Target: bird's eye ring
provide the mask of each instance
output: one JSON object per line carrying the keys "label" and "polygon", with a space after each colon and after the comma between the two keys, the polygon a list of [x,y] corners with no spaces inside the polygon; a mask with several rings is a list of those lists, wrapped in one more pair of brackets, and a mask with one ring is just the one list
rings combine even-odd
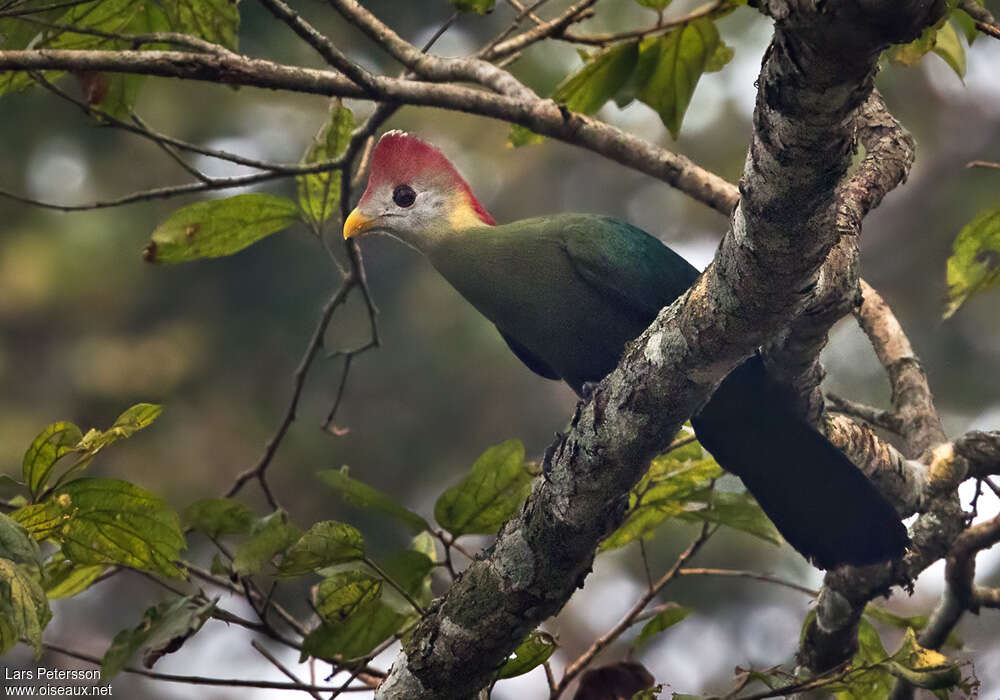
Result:
{"label": "bird's eye ring", "polygon": [[400,184],[395,187],[392,197],[395,204],[400,207],[407,208],[413,205],[417,196],[413,188],[406,184]]}

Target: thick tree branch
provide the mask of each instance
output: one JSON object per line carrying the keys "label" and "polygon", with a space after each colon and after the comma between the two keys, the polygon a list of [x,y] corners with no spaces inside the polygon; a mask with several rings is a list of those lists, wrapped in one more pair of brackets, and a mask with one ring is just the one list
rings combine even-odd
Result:
{"label": "thick tree branch", "polygon": [[865,156],[850,179],[839,187],[836,226],[839,238],[822,267],[804,313],[795,320],[784,337],[767,350],[769,371],[795,393],[802,415],[818,426],[823,410],[823,396],[819,386],[825,374],[818,357],[828,341],[828,334],[833,325],[860,302],[858,246],[864,217],[879,204],[886,194],[904,181],[915,158],[915,141],[889,113],[880,95],[874,90],[863,107],[858,124],[857,140],[866,150]]}
{"label": "thick tree branch", "polygon": [[488,681],[490,673],[534,626],[561,608],[588,572],[597,542],[621,521],[629,492],[654,454],[668,443],[683,421],[699,408],[729,370],[782,330],[802,305],[836,237],[836,188],[850,165],[857,112],[869,93],[878,55],[890,42],[909,38],[943,12],[944,3],[906,2],[872,9],[844,0],[823,2],[821,10],[808,3],[769,3],[770,11],[781,11],[773,42],[761,72],[752,145],[741,187],[743,196],[715,260],[692,288],[660,316],[627,350],[621,364],[579,406],[568,433],[548,451],[543,472],[521,514],[507,523],[485,558],[473,563],[419,625],[377,693],[378,698],[468,698]]}
{"label": "thick tree branch", "polygon": [[525,99],[495,94],[469,87],[399,78],[376,77],[374,92],[367,92],[340,73],[285,65],[265,60],[235,55],[214,55],[165,51],[112,51],[31,50],[27,51],[0,51],[0,70],[65,70],[123,72],[332,96],[374,99],[378,101],[436,107],[486,116],[525,126],[538,133],[581,146],[622,164],[662,180],[721,213],[730,214],[739,195],[731,183],[700,167],[684,156],[673,153],[593,118],[565,112],[553,101],[539,98]]}

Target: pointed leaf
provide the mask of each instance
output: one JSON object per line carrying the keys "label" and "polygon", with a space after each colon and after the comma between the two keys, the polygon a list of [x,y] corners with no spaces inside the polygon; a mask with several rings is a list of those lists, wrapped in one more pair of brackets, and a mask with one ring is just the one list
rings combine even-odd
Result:
{"label": "pointed leaf", "polygon": [[979,213],[959,234],[953,243],[953,252],[947,263],[947,280],[949,287],[949,299],[944,318],[951,317],[971,296],[1000,285],[1000,206]]}
{"label": "pointed leaf", "polygon": [[346,561],[361,559],[364,555],[364,546],[363,539],[359,531],[350,525],[334,521],[323,521],[315,524],[286,552],[277,574],[282,577],[299,576],[319,568]]}
{"label": "pointed leaf", "polygon": [[396,590],[397,585],[420,603],[425,604],[430,601],[429,577],[434,565],[432,560],[424,553],[414,550],[404,550],[389,558],[380,568],[394,585],[383,587],[383,601],[401,613],[414,614],[413,606]]}
{"label": "pointed leaf", "polygon": [[[779,532],[749,492],[723,492],[711,490],[704,493],[704,507],[689,508],[679,515],[685,520],[718,523],[749,534],[776,545],[781,545],[784,541]],[[700,496],[691,500],[701,500]]]}
{"label": "pointed leaf", "polygon": [[[337,214],[340,200],[341,173],[340,169],[298,176],[296,179],[298,191],[298,204],[308,220],[320,225]],[[329,117],[303,159],[303,164],[312,164],[334,159],[343,154],[349,143],[355,124],[353,113],[338,100],[333,103]]]}
{"label": "pointed leaf", "polygon": [[657,39],[655,46],[658,52],[655,68],[647,83],[639,90],[638,97],[657,112],[673,137],[677,138],[682,121],[698,81],[707,68],[718,66],[719,58],[713,59],[721,42],[718,31],[713,21],[703,18],[684,25]]}
{"label": "pointed leaf", "polygon": [[102,679],[109,679],[123,669],[138,651],[145,649],[144,664],[148,669],[166,653],[177,651],[184,642],[199,630],[215,609],[216,601],[198,601],[194,595],[169,599],[147,609],[142,620],[138,626],[120,631],[115,637],[102,659]]}
{"label": "pointed leaf", "polygon": [[42,503],[21,508],[10,515],[37,539],[49,539],[62,545],[62,550],[67,559],[82,565],[120,564],[174,577],[183,577],[182,573],[174,563],[182,549],[186,546],[177,515],[160,497],[128,482],[112,479],[82,478],[58,488]]}
{"label": "pointed leaf", "polygon": [[0,513],[0,558],[8,559],[16,564],[24,564],[30,567],[40,567],[41,559],[38,544],[18,522],[4,514]]}
{"label": "pointed leaf", "polygon": [[675,625],[684,619],[694,611],[692,609],[681,605],[672,605],[652,618],[644,625],[634,643],[633,647],[638,647],[648,642],[651,638]]}
{"label": "pointed leaf", "polygon": [[231,255],[270,235],[286,228],[297,220],[299,209],[290,199],[262,193],[251,193],[220,199],[202,201],[177,210],[153,232],[151,242],[143,251],[144,260],[151,263],[172,263]]}
{"label": "pointed leaf", "polygon": [[314,598],[316,611],[324,621],[333,625],[342,623],[364,606],[380,598],[384,583],[379,579],[362,571],[343,571],[324,579],[317,588]]}
{"label": "pointed leaf", "polygon": [[706,453],[698,443],[694,442],[681,448],[655,458],[646,474],[630,494],[629,509],[624,523],[601,544],[600,550],[605,551],[623,546],[636,539],[650,537],[655,529],[668,519],[682,514],[692,499],[704,499],[704,494],[711,481],[721,476],[722,471],[718,464]]}
{"label": "pointed leaf", "polygon": [[65,559],[61,554],[57,554],[45,567],[42,582],[47,597],[51,600],[66,598],[74,596],[90,587],[107,569],[107,565],[79,565]]}
{"label": "pointed leaf", "polygon": [[250,533],[257,518],[251,509],[239,501],[227,498],[205,498],[197,501],[184,510],[182,518],[186,526],[213,538],[229,535]]}
{"label": "pointed leaf", "polygon": [[479,14],[487,14],[493,11],[495,4],[495,0],[450,0],[452,4],[457,10],[467,12],[473,12]]}
{"label": "pointed leaf", "polygon": [[862,618],[858,631],[858,650],[851,663],[855,668],[872,667],[871,669],[858,673],[849,675],[843,684],[838,684],[830,688],[836,690],[836,700],[883,700],[888,697],[895,679],[888,671],[884,663],[888,656],[874,627]]}
{"label": "pointed leaf", "polygon": [[467,534],[493,534],[508,519],[515,514],[530,492],[532,475],[524,461],[524,446],[519,440],[510,440],[490,448],[477,459],[468,475],[457,485],[444,492],[435,505],[435,517],[440,525],[456,536]]}
{"label": "pointed leaf", "polygon": [[[887,624],[902,630],[911,629],[918,632],[924,629],[930,621],[927,615],[919,615],[903,617],[870,603],[866,606],[864,614],[870,619]],[[961,649],[965,643],[956,632],[952,631],[945,640],[945,645],[957,649]]]}
{"label": "pointed leaf", "polygon": [[549,634],[539,630],[535,630],[516,648],[512,655],[494,675],[494,680],[500,680],[519,676],[529,672],[549,659],[558,647],[554,638]]}
{"label": "pointed leaf", "polygon": [[429,525],[424,518],[401,505],[391,497],[362,482],[350,477],[345,466],[340,470],[325,470],[318,473],[324,482],[340,494],[344,501],[358,507],[373,510],[392,517],[402,522],[416,532],[425,531],[430,529]]}
{"label": "pointed leaf", "polygon": [[[623,88],[636,66],[639,55],[639,41],[629,41],[619,43],[586,59],[584,66],[564,80],[554,91],[551,98],[571,111],[591,115],[595,113]],[[539,142],[543,138],[524,127],[514,125],[509,136],[509,142],[516,147]]]}
{"label": "pointed leaf", "polygon": [[938,31],[933,51],[938,55],[950,66],[960,79],[964,79],[966,71],[966,57],[964,48],[958,35],[951,23],[945,22]]}
{"label": "pointed leaf", "polygon": [[77,445],[83,437],[79,427],[63,420],[47,426],[33,441],[23,457],[23,475],[25,482],[34,497],[44,490],[53,467],[58,460],[67,454],[75,451]]}
{"label": "pointed leaf", "polygon": [[137,432],[149,426],[164,411],[161,405],[141,403],[131,407],[121,414],[107,431],[91,430],[81,438],[79,445],[80,450],[95,454],[102,449],[122,439],[128,438]]}
{"label": "pointed leaf", "polygon": [[304,661],[311,656],[321,659],[332,659],[337,656],[346,659],[353,659],[365,656],[377,646],[398,632],[411,617],[398,613],[379,600],[374,600],[360,606],[342,623],[332,624],[324,622],[308,634],[303,641],[302,652],[300,659]]}
{"label": "pointed leaf", "polygon": [[244,575],[260,573],[270,563],[276,555],[286,550],[299,540],[302,535],[301,529],[289,521],[284,511],[279,510],[266,517],[259,520],[254,524],[249,538],[238,547],[234,555],[232,568],[235,573]]}
{"label": "pointed leaf", "polygon": [[919,37],[906,44],[896,45],[887,50],[888,59],[897,64],[911,67],[917,65],[927,53],[934,49],[937,32],[937,26],[927,26]]}
{"label": "pointed leaf", "polygon": [[970,47],[979,35],[979,30],[977,29],[975,20],[970,15],[960,8],[955,8],[950,15],[951,20],[955,22],[962,31]]}
{"label": "pointed leaf", "polygon": [[51,618],[51,614],[45,594],[37,580],[26,567],[5,558],[0,558],[0,655],[5,654],[23,637],[34,646],[36,660],[41,655],[42,632]]}

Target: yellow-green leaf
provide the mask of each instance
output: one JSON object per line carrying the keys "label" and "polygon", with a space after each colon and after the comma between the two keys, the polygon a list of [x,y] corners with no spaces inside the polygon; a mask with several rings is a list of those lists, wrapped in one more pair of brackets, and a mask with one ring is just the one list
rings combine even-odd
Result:
{"label": "yellow-green leaf", "polygon": [[162,412],[162,406],[155,404],[141,403],[132,406],[120,415],[109,429],[104,431],[91,430],[81,438],[79,445],[80,450],[93,454],[119,440],[128,438],[137,432],[149,426]]}
{"label": "yellow-green leaf", "polygon": [[601,552],[623,546],[636,539],[650,537],[654,530],[666,520],[684,512],[688,503],[694,499],[705,500],[705,492],[712,480],[721,476],[722,471],[718,464],[706,453],[698,443],[694,442],[681,448],[655,458],[647,472],[630,494],[629,507],[624,523],[600,545]]}
{"label": "yellow-green leaf", "polygon": [[276,555],[283,552],[297,542],[302,535],[301,529],[289,520],[285,512],[279,510],[257,521],[251,530],[250,537],[237,548],[233,560],[233,570],[238,574],[246,575],[259,573],[270,563]]}
{"label": "yellow-green leaf", "polygon": [[315,524],[287,551],[278,570],[278,575],[284,577],[298,576],[319,568],[347,561],[361,559],[364,555],[364,543],[360,532],[355,528],[347,524],[335,521],[324,521]]}
{"label": "yellow-green leaf", "polygon": [[55,463],[65,455],[75,451],[83,435],[77,426],[64,420],[47,426],[34,440],[24,455],[22,468],[25,482],[32,495],[36,496],[44,490]]}
{"label": "yellow-green leaf", "polygon": [[51,618],[51,614],[45,594],[36,578],[26,567],[5,558],[0,558],[0,655],[6,654],[21,638],[27,639],[34,647],[36,659],[41,656],[42,632]]}
{"label": "yellow-green leaf", "polygon": [[951,661],[938,651],[921,647],[918,643],[913,629],[908,629],[901,646],[888,663],[888,670],[894,675],[918,687],[934,690],[956,687],[962,680],[961,670],[956,663]]}
{"label": "yellow-green leaf", "polygon": [[341,495],[344,501],[358,507],[372,510],[392,517],[402,522],[416,532],[425,531],[430,529],[426,520],[419,515],[409,510],[388,495],[364,483],[349,476],[345,467],[340,470],[326,470],[319,472],[320,478],[329,486]]}
{"label": "yellow-green leaf", "polygon": [[[297,176],[298,203],[306,218],[317,226],[321,225],[337,213],[340,200],[341,172],[339,169]],[[355,124],[353,113],[338,100],[333,104],[327,121],[317,135],[303,160],[304,166],[334,159],[343,154],[349,143]]]}
{"label": "yellow-green leaf", "polygon": [[136,627],[123,630],[116,634],[111,645],[103,656],[101,670],[103,679],[108,680],[122,670],[139,650],[145,650],[143,663],[148,668],[164,655],[178,650],[185,641],[198,631],[214,611],[216,601],[198,600],[194,595],[169,599],[147,609],[141,622]]}
{"label": "yellow-green leaf", "polygon": [[243,534],[249,534],[257,518],[251,509],[239,501],[227,498],[205,498],[197,501],[184,510],[182,518],[186,525],[197,531],[214,538],[226,535]]}
{"label": "yellow-green leaf", "polygon": [[508,519],[515,514],[530,492],[532,475],[524,461],[524,446],[519,440],[511,440],[489,448],[477,459],[469,473],[459,484],[445,491],[437,501],[435,507],[435,517],[440,525],[456,536],[467,534],[493,534]]}
{"label": "yellow-green leaf", "polygon": [[947,262],[948,302],[944,317],[951,317],[971,296],[992,288],[1000,284],[1000,206],[980,212],[959,234],[953,243],[953,253]]}
{"label": "yellow-green leaf", "polygon": [[174,577],[184,576],[175,564],[181,550],[186,546],[177,514],[159,497],[131,483],[113,479],[80,478],[58,488],[42,503],[22,507],[10,515],[38,540],[47,539],[60,544],[66,559],[81,565],[120,564]]}
{"label": "yellow-green leaf", "polygon": [[700,77],[709,68],[718,68],[720,59],[716,57],[721,40],[715,24],[711,19],[703,18],[682,26],[657,39],[652,45],[656,53],[655,67],[649,79],[638,91],[638,98],[656,111],[673,137],[677,138],[683,118]]}
{"label": "yellow-green leaf", "polygon": [[452,5],[458,10],[468,12],[473,12],[479,14],[488,14],[495,8],[495,0],[450,0]]}
{"label": "yellow-green leaf", "polygon": [[688,507],[679,517],[692,521],[718,523],[749,534],[776,545],[781,545],[784,541],[779,532],[749,492],[725,492],[709,490],[702,495],[697,493],[690,501],[704,501],[704,506]]}
{"label": "yellow-green leaf", "polygon": [[534,630],[528,636],[514,651],[512,656],[494,673],[494,680],[500,680],[515,677],[527,673],[545,662],[558,648],[556,641],[551,635],[540,630]]}
{"label": "yellow-green leaf", "polygon": [[667,7],[671,4],[672,0],[635,0],[638,4],[655,10],[659,12],[663,11]]}
{"label": "yellow-green leaf", "polygon": [[855,668],[872,667],[865,671],[848,675],[844,682],[834,686],[837,700],[886,700],[894,682],[894,678],[888,671],[885,664],[888,656],[874,627],[867,620],[861,619],[858,631],[858,650],[850,664]]}
{"label": "yellow-green leaf", "polygon": [[927,26],[919,37],[908,43],[893,46],[886,51],[891,62],[906,66],[916,66],[923,57],[934,48],[937,31],[937,26]]}
{"label": "yellow-green leaf", "polygon": [[44,569],[42,583],[47,597],[51,600],[71,597],[89,588],[101,574],[107,570],[107,566],[102,564],[96,565],[82,565],[76,564],[64,558],[61,554],[57,553],[53,559],[47,563]]}
{"label": "yellow-green leaf", "polygon": [[[924,629],[930,621],[927,615],[899,616],[870,602],[866,607],[864,614],[871,619],[904,630],[911,629],[918,632]],[[948,635],[944,645],[957,649],[961,649],[964,643],[958,634],[953,631]]]}
{"label": "yellow-green leaf", "polygon": [[960,79],[964,79],[966,72],[966,54],[958,34],[950,22],[945,22],[938,31],[933,51],[938,55],[950,66]]}
{"label": "yellow-green leaf", "polygon": [[143,258],[150,263],[172,263],[231,255],[270,235],[286,228],[296,221],[299,215],[298,205],[286,198],[262,193],[251,193],[220,199],[207,200],[184,207],[174,212],[153,231],[151,243],[143,250]]}
{"label": "yellow-green leaf", "polygon": [[362,607],[378,599],[381,595],[383,584],[381,580],[363,571],[354,570],[338,572],[324,579],[317,588],[314,597],[314,604],[317,612],[323,621],[334,625],[342,623],[353,615]]}

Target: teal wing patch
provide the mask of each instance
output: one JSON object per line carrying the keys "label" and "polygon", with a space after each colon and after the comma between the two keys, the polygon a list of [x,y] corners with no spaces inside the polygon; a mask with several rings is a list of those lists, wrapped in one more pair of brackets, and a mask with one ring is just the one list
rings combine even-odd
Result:
{"label": "teal wing patch", "polygon": [[608,217],[588,217],[578,224],[569,226],[564,232],[564,246],[572,268],[581,279],[608,299],[625,314],[646,326],[660,310],[684,293],[699,275],[697,269],[653,236],[623,221]]}

